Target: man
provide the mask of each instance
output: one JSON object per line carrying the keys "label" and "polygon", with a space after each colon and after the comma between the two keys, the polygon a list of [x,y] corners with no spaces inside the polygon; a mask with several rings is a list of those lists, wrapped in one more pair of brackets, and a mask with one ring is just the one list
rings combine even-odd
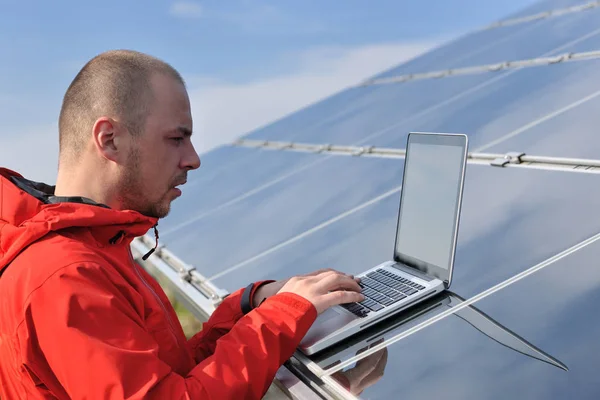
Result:
{"label": "man", "polygon": [[188,172],[201,166],[191,141],[192,121],[189,101],[183,78],[169,65],[148,55],[131,51],[111,51],[97,56],[85,65],[66,91],[59,119],[59,166],[56,187],[30,181],[15,172],[0,168],[0,397],[4,399],[261,399],[279,367],[289,358],[319,313],[336,304],[363,300],[356,279],[329,269],[279,282],[258,282],[228,296],[197,335],[187,342],[172,307],[158,284],[132,260],[129,245],[133,238],[144,234],[169,212],[171,202],[181,194],[179,186],[186,182]]}

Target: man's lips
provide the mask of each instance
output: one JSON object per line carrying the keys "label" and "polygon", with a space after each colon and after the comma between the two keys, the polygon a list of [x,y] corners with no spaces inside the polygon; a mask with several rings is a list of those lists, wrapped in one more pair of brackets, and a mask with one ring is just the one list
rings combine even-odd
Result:
{"label": "man's lips", "polygon": [[187,183],[187,177],[183,177],[175,181],[175,185],[174,183],[173,188],[177,186],[179,186],[183,185]]}
{"label": "man's lips", "polygon": [[176,187],[179,186],[181,186],[185,184],[186,184],[187,180],[184,180],[180,181],[173,186],[172,185],[172,190],[173,190],[179,195],[181,195],[182,192],[180,188]]}

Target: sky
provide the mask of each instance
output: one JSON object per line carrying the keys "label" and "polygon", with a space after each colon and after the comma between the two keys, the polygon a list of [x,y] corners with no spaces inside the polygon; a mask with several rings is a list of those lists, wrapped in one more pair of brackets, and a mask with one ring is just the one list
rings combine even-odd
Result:
{"label": "sky", "polygon": [[480,27],[501,19],[532,4],[534,0],[381,0],[377,1],[351,0],[339,1],[295,0],[167,1],[105,0],[101,2],[66,0],[62,1],[0,0],[0,162],[0,166],[16,170],[31,179],[51,184],[55,183],[58,155],[58,116],[64,92],[81,67],[92,57],[109,49],[135,49],[163,59],[178,69],[188,84],[194,122],[194,143],[198,152],[202,154],[369,77],[386,70]]}

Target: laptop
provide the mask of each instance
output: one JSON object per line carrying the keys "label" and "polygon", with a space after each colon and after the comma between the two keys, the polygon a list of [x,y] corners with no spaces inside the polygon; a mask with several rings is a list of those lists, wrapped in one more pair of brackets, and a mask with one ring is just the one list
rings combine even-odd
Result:
{"label": "laptop", "polygon": [[349,303],[330,308],[319,315],[297,348],[306,355],[312,355],[382,321],[400,311],[415,305],[449,288],[451,284],[457,238],[468,149],[468,137],[462,134],[412,132],[408,136],[407,143],[393,258],[362,273],[354,275],[361,278],[360,286],[366,298],[360,303]]}

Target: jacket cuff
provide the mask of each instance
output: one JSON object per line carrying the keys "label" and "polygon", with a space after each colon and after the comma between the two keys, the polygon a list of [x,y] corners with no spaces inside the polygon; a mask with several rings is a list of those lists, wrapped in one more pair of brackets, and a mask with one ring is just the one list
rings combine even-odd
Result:
{"label": "jacket cuff", "polygon": [[269,283],[275,282],[275,280],[264,280],[249,284],[244,290],[242,294],[241,301],[241,310],[244,315],[251,311],[255,308],[252,303],[252,301],[257,290],[262,286]]}

